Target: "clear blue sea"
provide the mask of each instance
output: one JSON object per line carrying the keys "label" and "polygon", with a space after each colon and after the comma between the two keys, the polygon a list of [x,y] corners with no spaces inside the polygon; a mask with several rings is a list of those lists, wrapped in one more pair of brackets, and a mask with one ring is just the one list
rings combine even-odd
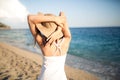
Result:
{"label": "clear blue sea", "polygon": [[[66,59],[66,64],[78,69],[82,69],[89,72],[94,74],[101,78],[101,80],[120,80],[120,27],[103,27],[99,28],[95,27],[97,28],[70,28],[72,36],[72,39],[68,53],[67,60]],[[34,41],[32,36],[29,30],[30,29],[14,29],[10,30],[0,30],[0,42],[6,42],[15,46],[35,52],[38,54],[42,54],[41,53],[40,49],[36,48],[33,48]]]}

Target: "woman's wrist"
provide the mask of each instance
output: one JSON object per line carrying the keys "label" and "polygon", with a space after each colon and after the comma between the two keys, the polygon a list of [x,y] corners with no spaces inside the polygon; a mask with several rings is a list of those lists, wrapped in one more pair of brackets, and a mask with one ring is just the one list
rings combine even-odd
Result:
{"label": "woman's wrist", "polygon": [[59,25],[57,28],[57,31],[62,31],[62,29]]}

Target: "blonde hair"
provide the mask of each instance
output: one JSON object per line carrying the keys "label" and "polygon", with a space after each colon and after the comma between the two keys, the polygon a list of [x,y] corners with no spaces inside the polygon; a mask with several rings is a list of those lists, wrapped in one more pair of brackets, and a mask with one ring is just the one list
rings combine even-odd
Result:
{"label": "blonde hair", "polygon": [[[50,33],[47,37],[57,30],[58,26],[56,23],[52,22],[42,22],[38,24],[43,25],[41,27],[47,28],[48,29],[52,29],[52,33]],[[53,16],[54,16],[56,15],[50,14],[46,14],[38,13],[38,15]],[[58,36],[60,38],[64,37],[63,36],[62,30]],[[41,31],[38,26],[37,25],[37,29],[40,31]],[[51,31],[45,31],[49,33]],[[36,40],[34,44],[35,46],[36,42]]]}

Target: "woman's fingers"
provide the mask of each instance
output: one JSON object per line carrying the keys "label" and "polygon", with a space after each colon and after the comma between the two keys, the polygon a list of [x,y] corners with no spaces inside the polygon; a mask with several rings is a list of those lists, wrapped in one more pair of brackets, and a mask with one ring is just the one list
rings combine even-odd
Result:
{"label": "woman's fingers", "polygon": [[[63,28],[59,27],[58,26],[57,31],[53,32],[47,39],[46,41],[49,41],[49,39],[54,38],[54,39],[58,39],[60,37],[58,36],[62,30],[62,29]],[[62,26],[63,26],[63,25],[62,24]]]}
{"label": "woman's fingers", "polygon": [[60,16],[65,16],[64,12],[60,12],[59,15]]}
{"label": "woman's fingers", "polygon": [[55,32],[49,36],[46,41],[47,41],[47,43],[51,44],[56,40],[58,39],[58,34],[59,33]]}
{"label": "woman's fingers", "polygon": [[66,17],[64,13],[65,12],[60,12],[59,16],[62,24],[64,25],[66,22]]}
{"label": "woman's fingers", "polygon": [[51,45],[54,41],[53,37],[52,39],[51,37],[47,43],[48,44],[50,44]]}
{"label": "woman's fingers", "polygon": [[48,41],[52,38],[53,34],[51,34],[47,39],[46,41]]}

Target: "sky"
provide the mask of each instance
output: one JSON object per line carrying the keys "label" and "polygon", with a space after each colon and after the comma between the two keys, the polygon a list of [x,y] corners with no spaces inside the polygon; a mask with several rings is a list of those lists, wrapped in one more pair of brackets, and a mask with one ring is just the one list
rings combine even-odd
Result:
{"label": "sky", "polygon": [[57,15],[59,15],[59,12],[62,11],[66,14],[68,23],[70,27],[97,27],[114,26],[120,26],[120,0],[0,0],[0,22],[2,22],[9,25],[13,28],[28,28],[27,19],[27,15],[30,14],[37,14],[38,12],[47,13],[51,13]]}

